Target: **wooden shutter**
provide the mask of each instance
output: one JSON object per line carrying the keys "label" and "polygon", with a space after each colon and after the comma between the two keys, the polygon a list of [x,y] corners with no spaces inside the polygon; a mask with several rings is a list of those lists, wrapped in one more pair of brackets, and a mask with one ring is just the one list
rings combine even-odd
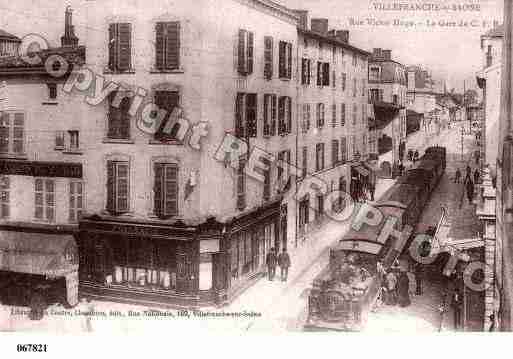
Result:
{"label": "wooden shutter", "polygon": [[341,152],[341,160],[342,162],[346,162],[347,160],[347,145],[346,138],[342,136],[340,144]]}
{"label": "wooden shutter", "polygon": [[307,67],[307,59],[303,58],[302,57],[301,66],[301,84],[306,84],[307,82],[307,73],[306,75]]}
{"label": "wooden shutter", "polygon": [[130,99],[125,97],[121,102],[119,108],[119,129],[120,137],[123,139],[129,139],[130,137],[130,117],[129,112],[131,104],[131,103]]}
{"label": "wooden shutter", "polygon": [[281,135],[285,132],[285,97],[279,97],[278,102],[278,134]]}
{"label": "wooden shutter", "polygon": [[236,99],[235,110],[235,136],[239,138],[243,138],[245,137],[244,120],[244,102],[245,94],[243,93],[237,93]]}
{"label": "wooden shutter", "polygon": [[13,127],[12,148],[13,153],[19,154],[23,153],[24,131],[24,119],[25,115],[21,112],[17,112],[19,113],[14,113]]}
{"label": "wooden shutter", "polygon": [[320,86],[323,84],[322,77],[322,64],[323,63],[319,62],[317,64],[317,85]]}
{"label": "wooden shutter", "polygon": [[280,40],[279,45],[279,77],[282,78],[286,77],[286,43]]}
{"label": "wooden shutter", "polygon": [[339,147],[339,143],[338,140],[332,140],[332,165],[335,166],[338,164]]}
{"label": "wooden shutter", "polygon": [[118,56],[118,36],[117,38],[118,30],[118,24],[110,24],[109,27],[109,68],[112,72],[117,70]]}
{"label": "wooden shutter", "polygon": [[271,129],[270,133],[272,137],[273,136],[276,135],[276,131],[277,121],[276,122],[277,114],[277,97],[276,95],[272,95],[271,108]]}
{"label": "wooden shutter", "polygon": [[242,156],[242,158],[239,158],[239,165],[237,173],[237,208],[240,210],[244,209],[246,205],[245,196],[245,177],[244,170],[245,164],[245,160]]}
{"label": "wooden shutter", "polygon": [[286,107],[287,105],[286,111],[287,121],[286,125],[287,127],[286,131],[287,133],[291,133],[292,123],[292,101],[291,97],[287,97],[286,100]]}
{"label": "wooden shutter", "polygon": [[247,135],[250,137],[257,137],[257,94],[246,94],[246,130],[248,131]]}
{"label": "wooden shutter", "polygon": [[174,164],[166,164],[164,174],[164,185],[165,193],[164,202],[165,216],[174,216],[178,214],[178,167]]}
{"label": "wooden shutter", "polygon": [[180,65],[180,22],[167,22],[166,40],[165,65],[167,70],[174,70],[179,69]]}
{"label": "wooden shutter", "polygon": [[265,136],[269,136],[270,134],[270,121],[271,113],[270,115],[271,107],[271,95],[265,93],[264,98],[264,115],[263,122],[264,120],[263,127],[263,135]]}
{"label": "wooden shutter", "polygon": [[162,141],[168,141],[175,140],[180,125],[176,123],[171,129],[169,126],[168,121],[170,121],[170,116],[175,108],[179,105],[179,100],[180,100],[178,91],[155,91],[155,103],[159,109],[165,110],[167,113],[164,119],[160,125],[158,130],[155,134],[155,139]]}
{"label": "wooden shutter", "polygon": [[238,57],[238,70],[239,74],[244,75],[246,75],[247,71],[246,66],[247,66],[246,53],[246,30],[241,29],[239,30],[238,41],[238,51],[237,49]]}
{"label": "wooden shutter", "polygon": [[292,75],[292,45],[291,43],[287,43],[286,47],[287,51],[287,76],[285,76],[289,79],[291,79]]}
{"label": "wooden shutter", "polygon": [[154,166],[154,177],[155,175],[154,184],[154,212],[156,216],[160,217],[164,217],[164,205],[163,207],[164,197],[163,185],[164,179],[164,165],[160,163],[156,163]]}
{"label": "wooden shutter", "polygon": [[323,63],[323,85],[325,86],[329,86],[330,78],[330,76],[329,63]]}
{"label": "wooden shutter", "polygon": [[115,187],[116,180],[116,176],[115,161],[107,161],[107,199],[106,208],[109,212],[114,213],[116,212],[116,185]]}
{"label": "wooden shutter", "polygon": [[307,84],[310,85],[311,83],[312,70],[311,67],[311,61],[309,58],[307,61]]}
{"label": "wooden shutter", "polygon": [[156,62],[156,68],[159,70],[163,70],[165,67],[165,23],[159,22],[156,25],[156,40],[155,44]]}
{"label": "wooden shutter", "polygon": [[247,74],[251,74],[253,72],[254,56],[254,36],[253,32],[247,32]]}
{"label": "wooden shutter", "polygon": [[346,108],[345,103],[342,103],[341,106],[341,126],[345,126],[346,114]]}
{"label": "wooden shutter", "polygon": [[304,146],[302,152],[302,176],[303,178],[306,177],[307,173],[307,155],[308,151],[306,146]]}
{"label": "wooden shutter", "polygon": [[264,78],[269,80],[272,78],[273,74],[273,38],[269,36],[265,36],[267,37],[264,37]]}
{"label": "wooden shutter", "polygon": [[117,162],[116,165],[116,212],[121,213],[128,212],[129,208],[129,167],[127,162]]}
{"label": "wooden shutter", "polygon": [[131,23],[119,23],[118,26],[118,41],[119,45],[118,49],[119,53],[119,60],[117,66],[117,70],[124,71],[130,70],[131,66]]}

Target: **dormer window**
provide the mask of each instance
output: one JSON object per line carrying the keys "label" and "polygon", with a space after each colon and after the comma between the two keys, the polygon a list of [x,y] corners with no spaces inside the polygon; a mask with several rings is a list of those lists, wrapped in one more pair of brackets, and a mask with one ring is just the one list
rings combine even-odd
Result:
{"label": "dormer window", "polygon": [[57,98],[57,84],[53,83],[49,83],[47,84],[48,90],[48,99],[51,100],[56,100]]}

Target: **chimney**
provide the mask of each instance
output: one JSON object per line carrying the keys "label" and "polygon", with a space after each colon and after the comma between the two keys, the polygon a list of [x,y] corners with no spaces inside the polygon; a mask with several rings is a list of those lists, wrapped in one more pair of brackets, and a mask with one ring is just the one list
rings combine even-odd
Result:
{"label": "chimney", "polygon": [[372,54],[372,58],[375,60],[381,60],[383,59],[382,50],[381,48],[374,48]]}
{"label": "chimney", "polygon": [[73,11],[69,5],[67,8],[66,6],[65,17],[65,25],[64,36],[61,37],[61,43],[62,47],[74,47],[78,46],[78,38],[75,34],[74,31],[74,27],[72,24],[72,11]]}
{"label": "chimney", "polygon": [[311,30],[318,33],[325,35],[327,35],[328,31],[328,19],[324,18],[312,18],[311,21]]}
{"label": "chimney", "polygon": [[304,10],[296,9],[298,10],[293,10],[298,17],[299,15],[299,27],[304,30],[308,30],[308,10]]}
{"label": "chimney", "polygon": [[385,61],[386,60],[391,60],[391,52],[393,51],[389,50],[382,50],[382,55]]}

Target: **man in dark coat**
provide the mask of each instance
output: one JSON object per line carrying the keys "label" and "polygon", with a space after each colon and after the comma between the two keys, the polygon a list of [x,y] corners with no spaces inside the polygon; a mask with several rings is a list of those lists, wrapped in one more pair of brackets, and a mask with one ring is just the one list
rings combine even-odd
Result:
{"label": "man in dark coat", "polygon": [[273,281],[274,279],[275,274],[276,270],[277,260],[274,247],[273,247],[267,255],[266,259],[266,263],[268,271],[268,277],[269,281]]}
{"label": "man in dark coat", "polygon": [[283,281],[287,281],[288,274],[288,270],[291,264],[290,257],[285,248],[284,247],[282,253],[279,254],[278,259],[278,263],[280,267],[281,273],[281,280]]}
{"label": "man in dark coat", "polygon": [[470,177],[468,181],[466,181],[466,185],[467,197],[469,201],[469,204],[472,204],[473,199],[474,195],[474,184],[471,178],[470,180]]}
{"label": "man in dark coat", "polygon": [[480,174],[478,169],[477,168],[474,172],[474,183],[477,184],[480,182]]}
{"label": "man in dark coat", "polygon": [[406,307],[410,305],[411,303],[409,296],[409,279],[406,272],[405,271],[401,271],[398,278],[397,286],[398,300],[398,304],[402,307]]}
{"label": "man in dark coat", "polygon": [[460,327],[461,305],[462,301],[460,293],[458,289],[456,289],[453,294],[452,301],[451,305],[452,304],[454,315],[454,329],[456,330]]}

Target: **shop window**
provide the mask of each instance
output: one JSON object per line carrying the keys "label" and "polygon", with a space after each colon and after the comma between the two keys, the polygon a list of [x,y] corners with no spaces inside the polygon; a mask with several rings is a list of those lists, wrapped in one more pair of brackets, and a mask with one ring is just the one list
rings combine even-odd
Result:
{"label": "shop window", "polygon": [[55,222],[55,182],[53,179],[49,179],[35,178],[35,219],[51,222]]}

